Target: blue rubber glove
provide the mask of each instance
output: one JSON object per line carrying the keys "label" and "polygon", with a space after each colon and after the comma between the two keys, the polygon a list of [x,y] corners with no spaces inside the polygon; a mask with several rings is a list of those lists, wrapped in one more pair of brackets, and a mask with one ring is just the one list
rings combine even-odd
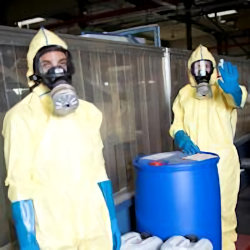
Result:
{"label": "blue rubber glove", "polygon": [[40,249],[36,239],[35,230],[35,220],[33,204],[32,200],[22,200],[24,201],[20,201],[14,202],[12,204],[12,214],[19,244],[20,248],[20,250],[38,250]]}
{"label": "blue rubber glove", "polygon": [[223,81],[222,81],[219,79],[218,81],[219,85],[225,93],[229,94],[233,97],[234,101],[237,106],[240,106],[242,97],[242,92],[238,82],[239,75],[238,74],[237,66],[232,65],[230,62],[224,62],[223,67],[223,68],[220,66],[218,67]]}
{"label": "blue rubber glove", "polygon": [[194,144],[190,138],[183,130],[179,130],[175,135],[174,141],[176,145],[186,153],[189,154],[195,154],[199,152],[200,152],[200,150],[198,146]]}
{"label": "blue rubber glove", "polygon": [[121,242],[121,234],[119,229],[117,220],[115,212],[115,207],[112,192],[112,185],[110,180],[109,180],[98,183],[98,184],[101,190],[107,205],[109,212],[110,219],[111,223],[112,236],[113,242],[113,250],[120,250]]}

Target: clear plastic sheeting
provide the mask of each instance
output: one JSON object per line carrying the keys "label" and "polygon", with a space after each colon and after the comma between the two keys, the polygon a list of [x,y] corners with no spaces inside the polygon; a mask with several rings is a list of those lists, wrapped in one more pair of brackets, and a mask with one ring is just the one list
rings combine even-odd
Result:
{"label": "clear plastic sheeting", "polygon": [[86,100],[95,103],[103,113],[102,135],[104,146],[104,154],[108,173],[112,180],[115,191],[128,186],[128,182],[132,181],[131,159],[140,152],[147,153],[161,151],[163,147],[168,147],[163,137],[167,132],[167,122],[164,122],[164,118],[167,111],[162,102],[164,89],[163,84],[162,59],[161,51],[156,50],[156,52],[131,48],[120,45],[112,48],[108,51],[97,49],[93,51],[85,48],[82,50],[72,50],[73,58],[78,58],[76,63],[76,71],[81,73],[74,76],[73,81],[81,97]]}

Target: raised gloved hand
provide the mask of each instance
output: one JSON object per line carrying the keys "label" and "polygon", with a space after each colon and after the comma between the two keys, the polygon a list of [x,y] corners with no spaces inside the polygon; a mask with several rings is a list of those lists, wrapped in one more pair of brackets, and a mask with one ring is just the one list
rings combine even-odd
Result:
{"label": "raised gloved hand", "polygon": [[109,213],[111,224],[112,235],[113,243],[113,250],[120,250],[121,242],[121,234],[118,225],[117,218],[116,220],[115,207],[112,192],[112,187],[110,179],[109,180],[98,183],[98,184],[101,190],[107,205]]}
{"label": "raised gloved hand", "polygon": [[175,135],[174,141],[176,145],[186,153],[189,154],[195,154],[199,152],[200,152],[200,150],[198,146],[194,144],[190,138],[183,130],[179,130]]}
{"label": "raised gloved hand", "polygon": [[19,244],[20,248],[20,250],[38,250],[40,249],[36,239],[35,230],[35,220],[33,204],[32,200],[23,200],[21,201],[17,201],[12,203],[12,214],[15,227]]}
{"label": "raised gloved hand", "polygon": [[223,67],[221,66],[218,67],[223,81],[219,79],[218,81],[219,85],[225,93],[229,94],[233,97],[234,101],[237,106],[240,106],[242,97],[242,92],[238,82],[239,75],[238,74],[237,66],[232,65],[230,62],[224,62]]}

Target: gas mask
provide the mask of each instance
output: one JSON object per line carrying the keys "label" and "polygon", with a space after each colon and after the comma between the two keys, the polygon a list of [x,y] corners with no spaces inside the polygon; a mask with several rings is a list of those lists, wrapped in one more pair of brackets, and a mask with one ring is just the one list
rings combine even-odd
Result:
{"label": "gas mask", "polygon": [[191,66],[191,73],[194,77],[197,84],[195,87],[196,89],[196,98],[200,99],[211,98],[212,96],[211,84],[209,84],[210,79],[214,69],[211,61],[209,60],[205,60],[201,59],[203,60],[195,61]]}
{"label": "gas mask", "polygon": [[[60,116],[64,116],[76,110],[79,104],[79,101],[75,89],[71,83],[73,68],[68,51],[56,46],[47,46],[42,50],[38,52],[34,60],[34,72],[36,73],[29,78],[36,83],[33,88],[42,83],[46,85],[51,91],[50,93],[54,106],[54,114]],[[51,51],[57,51],[62,52],[65,54],[58,53],[63,56],[61,60],[56,58],[54,62],[58,65],[52,65],[53,59],[44,61],[42,56]]]}

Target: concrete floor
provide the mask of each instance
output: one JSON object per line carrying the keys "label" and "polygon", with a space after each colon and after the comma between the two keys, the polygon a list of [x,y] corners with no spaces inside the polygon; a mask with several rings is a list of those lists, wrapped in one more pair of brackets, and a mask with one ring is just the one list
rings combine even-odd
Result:
{"label": "concrete floor", "polygon": [[239,250],[250,250],[250,235],[240,235],[242,234],[238,235],[238,239],[236,245],[236,249]]}
{"label": "concrete floor", "polygon": [[250,235],[250,184],[249,182],[247,186],[246,184],[243,188],[242,187],[239,193],[237,205],[236,210],[237,218],[238,222],[237,231],[239,234],[248,235]]}
{"label": "concrete floor", "polygon": [[250,185],[248,181],[243,181],[241,180],[243,184],[245,184],[240,191],[238,198],[238,201],[236,211],[238,223],[237,229],[238,235],[239,233],[238,238],[236,246],[237,246],[237,250],[250,250]]}

